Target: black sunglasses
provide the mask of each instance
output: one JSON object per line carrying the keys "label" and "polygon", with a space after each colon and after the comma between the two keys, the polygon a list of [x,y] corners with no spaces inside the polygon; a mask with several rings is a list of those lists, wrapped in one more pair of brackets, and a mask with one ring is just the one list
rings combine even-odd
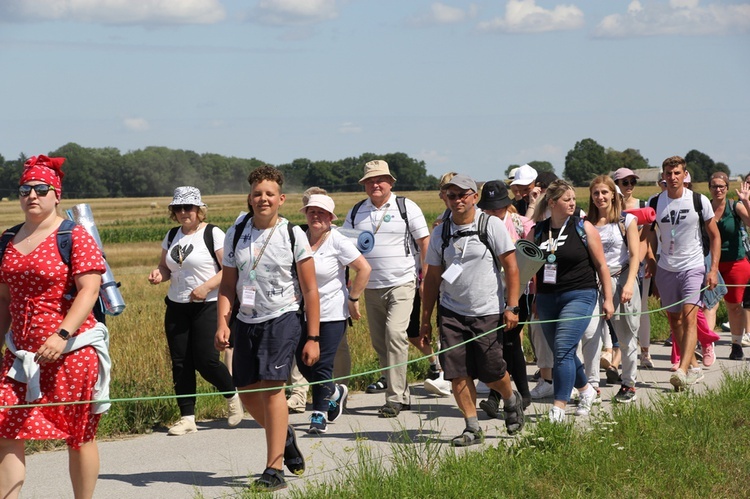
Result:
{"label": "black sunglasses", "polygon": [[190,204],[183,204],[181,205],[173,205],[169,208],[171,208],[173,212],[178,212],[183,211],[188,212],[193,211],[191,210],[197,206]]}
{"label": "black sunglasses", "polygon": [[446,198],[452,201],[459,199],[463,200],[464,199],[468,197],[469,195],[475,193],[471,190],[469,190],[462,193],[455,194],[457,193],[446,192],[445,197],[446,195]]}
{"label": "black sunglasses", "polygon": [[635,179],[631,180],[623,179],[619,181],[620,185],[625,186],[634,186],[637,184],[637,180]]}
{"label": "black sunglasses", "polygon": [[46,197],[50,190],[56,190],[53,186],[45,184],[38,184],[36,185],[23,185],[19,186],[18,192],[21,197],[28,197],[31,193],[32,190],[34,190],[38,197]]}

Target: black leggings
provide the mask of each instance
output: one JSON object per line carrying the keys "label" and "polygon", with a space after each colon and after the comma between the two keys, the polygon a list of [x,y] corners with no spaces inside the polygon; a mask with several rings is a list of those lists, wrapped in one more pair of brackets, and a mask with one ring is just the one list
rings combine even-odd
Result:
{"label": "black leggings", "polygon": [[[196,371],[220,392],[233,392],[234,386],[228,368],[221,362],[219,354],[214,345],[214,339],[216,328],[217,306],[216,301],[195,303],[177,303],[166,298],[165,329],[171,358],[174,389],[176,395],[195,394],[197,389]],[[192,397],[181,397],[176,400],[182,417],[195,414],[196,397]],[[233,394],[228,394],[225,398],[230,398]]]}
{"label": "black leggings", "polygon": [[[507,365],[507,371],[511,376],[520,395],[524,398],[530,398],[530,393],[526,369],[526,362],[522,347],[522,343],[520,335],[523,330],[523,324],[519,324],[516,328],[507,331],[503,330],[502,336],[503,340],[503,357]],[[528,320],[529,316],[529,305],[533,300],[533,296],[521,295],[519,302],[519,322],[524,322]],[[501,399],[500,394],[491,389],[491,396]]]}

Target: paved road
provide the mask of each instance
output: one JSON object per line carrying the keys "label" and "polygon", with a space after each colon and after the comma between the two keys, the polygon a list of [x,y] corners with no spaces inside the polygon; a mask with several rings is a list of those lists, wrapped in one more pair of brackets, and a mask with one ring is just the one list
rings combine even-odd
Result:
{"label": "paved road", "polygon": [[[263,431],[248,417],[237,427],[229,430],[223,421],[199,422],[197,433],[180,437],[166,437],[166,429],[148,435],[100,443],[101,470],[95,496],[99,498],[211,498],[235,496],[254,474],[262,472],[265,462],[265,443]],[[290,478],[290,487],[300,487],[316,481],[336,480],[343,471],[357,463],[356,445],[365,445],[376,455],[388,457],[398,445],[414,445],[405,440],[437,439],[447,447],[451,438],[463,431],[464,424],[452,398],[435,398],[425,393],[420,384],[413,387],[412,411],[405,411],[397,419],[379,419],[376,410],[383,402],[383,395],[351,394],[345,414],[329,427],[328,433],[322,437],[307,435],[308,415],[292,415],[289,422],[297,429],[298,442],[307,460],[307,471],[304,478]],[[27,479],[22,491],[22,498],[73,498],[67,472],[67,451],[35,453],[27,458]],[[669,350],[661,345],[651,345],[656,369],[639,371],[638,403],[648,403],[652,396],[672,390],[669,380]],[[697,390],[716,385],[725,371],[730,373],[750,368],[747,362],[729,361],[729,334],[722,332],[722,339],[716,348],[719,359],[710,369],[705,369],[706,378]],[[486,432],[486,445],[495,445],[509,438],[501,420],[488,420],[480,410],[480,421]],[[549,411],[551,399],[533,404],[526,412],[529,424]],[[603,386],[603,405],[595,410],[606,410],[619,386]],[[568,407],[569,418],[573,418],[573,408]],[[529,365],[530,374],[536,369]]]}

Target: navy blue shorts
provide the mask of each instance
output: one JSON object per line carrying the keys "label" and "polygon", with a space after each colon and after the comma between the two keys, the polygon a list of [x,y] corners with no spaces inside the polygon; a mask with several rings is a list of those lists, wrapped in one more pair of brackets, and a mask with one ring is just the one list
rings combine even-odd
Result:
{"label": "navy blue shorts", "polygon": [[236,387],[242,388],[263,381],[287,381],[291,370],[296,347],[302,334],[301,317],[297,312],[289,312],[281,316],[258,324],[247,324],[237,319],[233,327],[234,331],[233,380]]}

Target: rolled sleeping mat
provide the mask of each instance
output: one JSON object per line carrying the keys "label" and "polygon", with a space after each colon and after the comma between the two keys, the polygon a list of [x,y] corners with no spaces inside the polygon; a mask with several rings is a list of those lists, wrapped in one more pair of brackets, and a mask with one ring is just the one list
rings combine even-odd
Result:
{"label": "rolled sleeping mat", "polygon": [[[104,312],[108,315],[117,316],[125,309],[125,302],[119,290],[119,286],[115,279],[109,264],[105,261],[106,270],[102,277],[102,282],[99,294],[102,301]],[[103,246],[94,219],[90,206],[87,204],[79,204],[66,211],[69,219],[82,226],[89,232],[99,247],[100,251],[104,254]]]}
{"label": "rolled sleeping mat", "polygon": [[637,220],[637,225],[643,225],[650,224],[654,222],[656,218],[656,214],[654,209],[650,207],[641,208],[628,210],[624,210],[626,214],[627,212],[635,216]]}
{"label": "rolled sleeping mat", "polygon": [[346,228],[338,228],[339,233],[345,236],[351,240],[362,254],[368,254],[374,247],[375,241],[373,232],[366,230],[361,230]]}
{"label": "rolled sleeping mat", "polygon": [[545,262],[544,254],[540,248],[532,242],[524,239],[516,241],[516,258],[519,271],[520,294],[523,294],[529,282]]}

